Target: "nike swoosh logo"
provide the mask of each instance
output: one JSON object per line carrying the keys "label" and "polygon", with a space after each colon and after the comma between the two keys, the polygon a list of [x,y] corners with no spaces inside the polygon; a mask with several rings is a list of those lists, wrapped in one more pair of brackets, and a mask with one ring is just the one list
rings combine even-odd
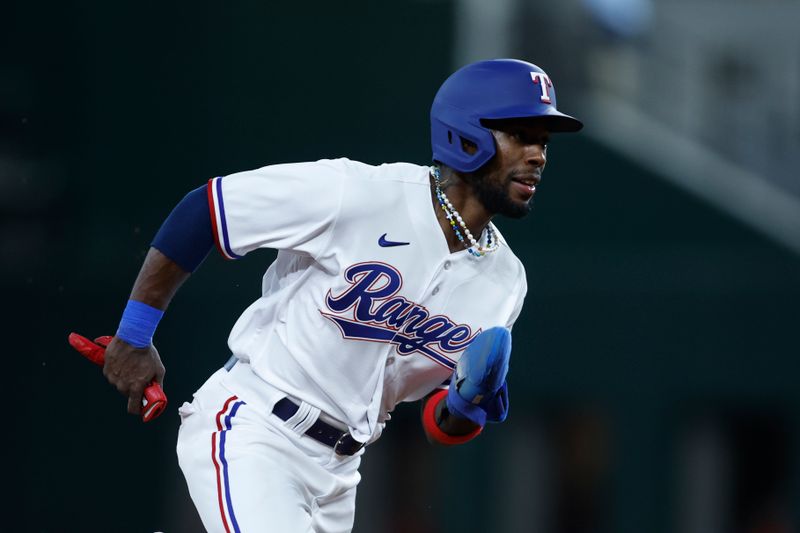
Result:
{"label": "nike swoosh logo", "polygon": [[407,242],[390,241],[386,239],[386,233],[382,234],[378,241],[379,246],[384,247],[390,247],[408,245],[411,243]]}

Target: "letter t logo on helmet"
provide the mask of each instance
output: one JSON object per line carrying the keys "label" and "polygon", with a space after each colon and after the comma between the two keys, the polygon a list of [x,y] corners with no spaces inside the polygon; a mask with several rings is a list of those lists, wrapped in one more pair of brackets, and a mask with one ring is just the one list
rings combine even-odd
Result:
{"label": "letter t logo on helmet", "polygon": [[[555,88],[549,76],[538,66],[524,61],[512,59],[494,59],[470,64],[453,73],[440,87],[434,99],[430,113],[433,160],[441,163],[461,172],[473,172],[489,161],[495,154],[494,139],[490,129],[483,125],[482,120],[521,118],[541,118],[550,132],[577,132],[584,126],[580,121],[557,110]],[[462,148],[462,139],[472,142],[478,149],[471,155]]]}
{"label": "letter t logo on helmet", "polygon": [[534,83],[541,86],[541,93],[540,100],[545,103],[549,104],[552,103],[549,92],[552,86],[552,82],[549,77],[545,73],[541,72],[531,72],[531,77]]}

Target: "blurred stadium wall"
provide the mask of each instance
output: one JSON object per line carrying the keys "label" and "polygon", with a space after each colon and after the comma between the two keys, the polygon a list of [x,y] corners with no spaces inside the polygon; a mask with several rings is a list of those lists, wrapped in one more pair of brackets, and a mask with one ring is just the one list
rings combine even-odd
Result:
{"label": "blurred stadium wall", "polygon": [[7,531],[190,532],[201,529],[173,455],[179,405],[227,358],[226,335],[241,310],[256,297],[270,253],[256,253],[234,264],[212,256],[182,290],[159,329],[157,342],[168,370],[169,412],[147,428],[124,414],[124,400],[65,344],[70,330],[92,335],[112,333],[150,239],[175,202],[210,177],[277,162],[344,156],[373,163],[404,160],[425,164],[429,160],[428,111],[433,93],[454,67],[475,59],[511,54],[538,63],[556,80],[560,107],[587,120],[586,133],[552,140],[547,171],[531,217],[521,222],[498,222],[528,270],[530,296],[514,332],[510,419],[461,449],[433,449],[424,440],[414,403],[399,407],[384,436],[364,458],[355,532],[615,532],[619,533],[797,532],[800,476],[797,305],[800,289],[797,159],[799,134],[797,2],[679,2],[411,0],[393,4],[361,1],[342,3],[139,4],[12,2],[0,8],[0,242],[2,292],[8,302],[3,331],[8,361],[6,450],[11,496],[3,501]]}

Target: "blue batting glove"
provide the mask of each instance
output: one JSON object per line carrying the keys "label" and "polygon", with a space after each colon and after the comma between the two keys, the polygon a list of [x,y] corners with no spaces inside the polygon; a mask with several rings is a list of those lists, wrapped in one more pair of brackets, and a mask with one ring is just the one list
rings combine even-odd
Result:
{"label": "blue batting glove", "polygon": [[447,398],[447,409],[457,416],[468,419],[483,427],[487,421],[487,411],[491,411],[488,421],[500,422],[505,419],[508,408],[507,386],[505,380],[508,370],[511,348],[511,336],[509,330],[503,327],[493,327],[479,334],[465,350],[456,367],[450,386]]}

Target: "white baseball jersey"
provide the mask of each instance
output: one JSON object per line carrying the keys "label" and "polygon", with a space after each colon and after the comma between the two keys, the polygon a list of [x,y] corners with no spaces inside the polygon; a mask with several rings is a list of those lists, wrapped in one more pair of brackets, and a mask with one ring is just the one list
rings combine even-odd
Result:
{"label": "white baseball jersey", "polygon": [[263,277],[262,296],[244,311],[229,336],[229,347],[237,358],[249,362],[254,372],[274,387],[312,405],[348,425],[354,438],[363,442],[377,437],[397,402],[419,400],[449,378],[463,350],[481,330],[500,324],[510,328],[519,314],[527,288],[524,267],[497,231],[500,248],[478,259],[464,250],[452,254],[439,224],[431,195],[428,167],[402,163],[374,166],[343,159],[269,166],[209,180],[208,190],[217,247],[226,258],[236,259],[257,248],[274,248],[280,252]]}

